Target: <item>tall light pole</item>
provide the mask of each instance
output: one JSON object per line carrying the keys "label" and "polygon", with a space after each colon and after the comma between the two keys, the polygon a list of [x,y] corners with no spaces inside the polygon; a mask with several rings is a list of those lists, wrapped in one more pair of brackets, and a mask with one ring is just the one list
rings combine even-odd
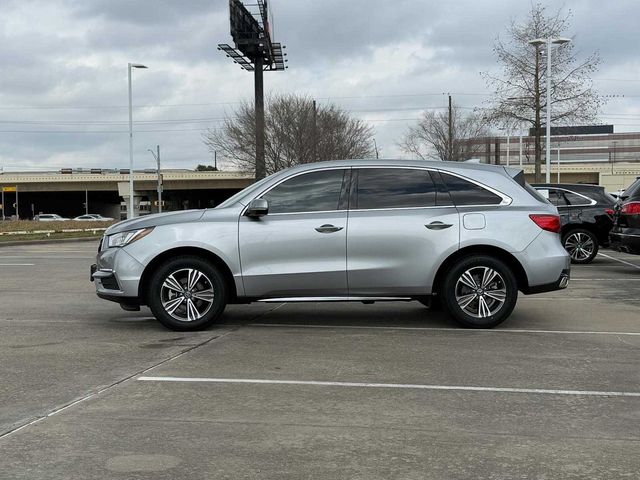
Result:
{"label": "tall light pole", "polygon": [[541,45],[546,45],[547,55],[546,96],[546,178],[546,183],[550,183],[551,157],[550,135],[551,121],[551,44],[564,44],[570,42],[571,40],[567,38],[557,37],[558,38],[549,37],[547,38],[539,38],[529,41],[528,43],[537,47]]}
{"label": "tall light pole", "polygon": [[148,149],[148,150],[154,157],[157,163],[157,185],[158,207],[158,212],[162,214],[162,178],[161,174],[160,155],[160,149],[158,144],[157,147],[157,154],[152,151],[154,150]]}
{"label": "tall light pole", "polygon": [[130,158],[129,179],[129,206],[127,218],[129,219],[135,217],[134,206],[134,197],[133,174],[133,139],[132,116],[132,68],[139,68],[144,69],[149,68],[144,65],[133,63],[128,63],[128,99],[129,121],[129,154]]}

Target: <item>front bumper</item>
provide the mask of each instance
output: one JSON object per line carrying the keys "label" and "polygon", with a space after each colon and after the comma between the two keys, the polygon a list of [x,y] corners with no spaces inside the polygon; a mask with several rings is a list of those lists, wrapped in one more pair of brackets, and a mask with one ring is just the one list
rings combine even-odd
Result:
{"label": "front bumper", "polygon": [[612,231],[609,235],[610,243],[610,247],[614,250],[626,253],[640,254],[640,229],[624,228],[620,228],[617,232]]}
{"label": "front bumper", "polygon": [[136,260],[123,248],[112,248],[99,252],[97,259],[97,263],[91,266],[90,271],[90,278],[95,284],[96,292],[99,297],[114,301],[121,303],[140,303],[138,300],[140,280],[144,271],[144,266]]}

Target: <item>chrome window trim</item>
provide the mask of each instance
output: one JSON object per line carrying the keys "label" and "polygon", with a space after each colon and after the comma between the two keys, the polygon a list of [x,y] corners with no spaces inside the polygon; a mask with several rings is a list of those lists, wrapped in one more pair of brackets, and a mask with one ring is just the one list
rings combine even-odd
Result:
{"label": "chrome window trim", "polygon": [[[304,174],[322,171],[335,170],[348,170],[353,167],[348,166],[336,166],[332,167],[326,167],[308,170],[306,170],[293,174],[282,179],[276,183],[264,189],[252,198],[243,209],[240,216],[245,216],[246,211],[253,200],[260,198],[270,192],[270,191],[286,181]],[[286,215],[306,213],[322,213],[342,211],[347,211],[347,209],[336,209],[334,210],[317,211],[303,212],[305,211],[297,212],[287,212],[271,214],[267,213],[267,215]]]}
{"label": "chrome window trim", "polygon": [[560,190],[571,193],[585,199],[586,200],[591,203],[586,204],[570,205],[563,205],[559,207],[580,207],[593,206],[597,204],[597,201],[585,195],[571,190],[566,188],[559,187],[555,187],[556,190]]}
{"label": "chrome window trim", "polygon": [[[284,212],[280,213],[268,213],[267,216],[275,216],[322,213],[373,211],[406,210],[443,208],[476,208],[497,207],[510,205],[513,201],[511,197],[497,190],[482,183],[451,171],[434,168],[410,166],[378,165],[368,165],[364,166],[344,166],[324,167],[310,170],[306,170],[289,176],[266,188],[252,198],[252,200],[260,198],[279,185],[288,180],[303,174],[321,171],[333,170],[362,169],[398,169],[421,170],[429,172],[445,173],[452,175],[476,185],[496,195],[503,200],[497,204],[476,204],[456,206],[457,205],[435,206],[403,207],[392,207],[369,209],[341,209],[317,211]],[[244,216],[251,202],[250,200],[242,211],[240,216]]]}
{"label": "chrome window trim", "polygon": [[[384,165],[380,166],[374,165],[358,166],[351,167],[357,170],[359,169],[384,168],[403,169],[422,170],[430,172],[446,173],[457,177],[474,184],[500,197],[503,200],[498,204],[477,204],[457,206],[453,205],[457,208],[468,207],[486,207],[505,206],[509,205],[514,201],[511,197],[499,191],[480,182],[450,171],[436,168],[409,166],[402,166]],[[422,207],[390,207],[387,209],[410,208],[446,208],[449,206],[436,206],[434,207],[428,206]],[[350,211],[373,210],[382,210],[380,209],[349,209]]]}

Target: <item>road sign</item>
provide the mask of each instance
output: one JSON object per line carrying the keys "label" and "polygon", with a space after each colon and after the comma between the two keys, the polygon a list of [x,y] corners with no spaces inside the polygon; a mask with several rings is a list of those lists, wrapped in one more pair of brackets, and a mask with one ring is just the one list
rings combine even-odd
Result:
{"label": "road sign", "polygon": [[17,186],[3,186],[2,189],[3,192],[16,192],[17,190]]}

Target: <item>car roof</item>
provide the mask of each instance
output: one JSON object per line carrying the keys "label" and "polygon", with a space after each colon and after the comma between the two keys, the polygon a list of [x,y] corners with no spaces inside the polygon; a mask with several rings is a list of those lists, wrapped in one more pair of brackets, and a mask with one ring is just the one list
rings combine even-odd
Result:
{"label": "car roof", "polygon": [[454,162],[434,160],[402,159],[350,159],[348,160],[335,160],[309,163],[295,166],[289,169],[288,172],[311,170],[319,168],[336,167],[362,167],[366,166],[403,167],[416,167],[440,169],[452,169],[476,171],[497,171],[504,175],[505,171],[504,166],[477,163],[473,162]]}

